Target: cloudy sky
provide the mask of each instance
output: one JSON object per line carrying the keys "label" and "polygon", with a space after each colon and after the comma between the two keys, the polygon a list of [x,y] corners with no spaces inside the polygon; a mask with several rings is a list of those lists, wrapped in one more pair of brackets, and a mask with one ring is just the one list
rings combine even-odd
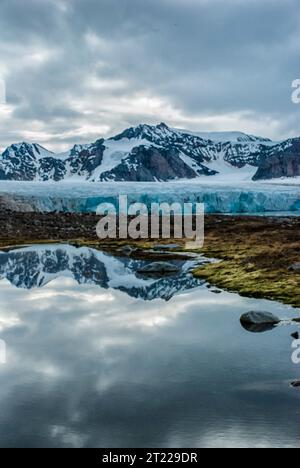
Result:
{"label": "cloudy sky", "polygon": [[240,130],[279,139],[300,134],[299,122],[300,106],[291,103],[291,82],[300,76],[299,46],[300,42],[300,0],[191,0],[0,0],[0,74],[7,84],[7,104],[0,106],[0,147],[22,140],[36,141],[54,150],[63,150],[78,142],[90,142],[101,136],[111,135],[129,126],[141,123],[157,123],[164,121],[170,125],[193,130]]}

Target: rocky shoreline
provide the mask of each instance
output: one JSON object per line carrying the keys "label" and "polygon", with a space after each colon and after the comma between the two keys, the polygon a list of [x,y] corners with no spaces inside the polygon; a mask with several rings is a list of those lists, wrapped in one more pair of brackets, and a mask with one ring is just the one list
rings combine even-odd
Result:
{"label": "rocky shoreline", "polygon": [[[205,279],[213,285],[248,296],[277,300],[300,308],[300,218],[286,217],[260,217],[238,216],[206,215],[205,224],[205,244],[201,251],[206,257],[221,259],[219,263],[208,264],[201,267],[194,272],[197,277]],[[27,244],[61,242],[68,242],[78,246],[87,245],[100,249],[119,250],[121,246],[127,245],[129,241],[100,241],[96,234],[96,225],[99,220],[99,216],[92,214],[68,213],[35,213],[17,212],[0,207],[0,219],[2,228],[0,235],[0,245],[1,249]],[[139,247],[137,255],[146,257],[151,255],[148,252],[155,242],[142,240],[134,243]],[[179,243],[178,250],[184,250],[184,243]]]}

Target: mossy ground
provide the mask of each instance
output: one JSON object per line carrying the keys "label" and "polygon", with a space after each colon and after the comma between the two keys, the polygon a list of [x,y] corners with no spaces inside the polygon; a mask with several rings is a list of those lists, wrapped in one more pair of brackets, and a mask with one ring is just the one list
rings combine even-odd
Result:
{"label": "mossy ground", "polygon": [[[300,261],[300,218],[272,218],[212,216],[206,216],[205,229],[205,245],[199,252],[210,258],[220,259],[220,263],[208,264],[195,270],[195,276],[205,279],[213,285],[248,296],[277,300],[300,308],[300,273],[290,270],[291,265]],[[70,243],[76,246],[87,246],[112,252],[118,252],[122,246],[130,244],[139,248],[135,256],[156,260],[157,255],[149,252],[153,245],[174,243],[174,240],[155,241],[147,240],[132,242],[125,240],[101,241],[96,237],[95,228],[98,218],[93,214],[81,215],[76,214],[2,213],[2,232],[0,236],[0,248],[39,243]],[[179,251],[184,251],[184,241],[176,242]]]}
{"label": "mossy ground", "polygon": [[299,272],[292,271],[290,267],[295,263],[300,261],[300,222],[296,219],[236,218],[238,219],[225,219],[220,223],[214,223],[212,218],[207,226],[206,238],[202,254],[222,260],[218,263],[206,265],[195,270],[195,276],[202,278],[219,287],[247,296],[277,300],[300,308],[300,276]]}

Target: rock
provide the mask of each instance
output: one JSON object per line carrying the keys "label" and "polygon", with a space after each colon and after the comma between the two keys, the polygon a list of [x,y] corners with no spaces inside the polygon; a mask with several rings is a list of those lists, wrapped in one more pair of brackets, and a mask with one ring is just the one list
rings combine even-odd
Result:
{"label": "rock", "polygon": [[298,340],[300,336],[299,333],[300,332],[296,332],[292,334],[291,333],[291,337],[295,339],[296,340]]}
{"label": "rock", "polygon": [[181,270],[177,266],[170,263],[164,262],[154,262],[138,270],[138,273],[145,274],[165,274],[176,273],[180,271]]}
{"label": "rock", "polygon": [[300,262],[298,262],[294,263],[294,264],[290,266],[289,270],[291,271],[300,272]]}
{"label": "rock", "polygon": [[179,244],[158,244],[154,246],[154,250],[172,250],[176,249],[180,247]]}
{"label": "rock", "polygon": [[281,320],[276,316],[269,312],[262,312],[252,311],[245,314],[241,316],[241,322],[245,323],[261,325],[259,324],[271,324],[275,325],[279,323]]}
{"label": "rock", "polygon": [[300,386],[300,381],[295,381],[291,383],[291,387],[295,388],[299,388]]}
{"label": "rock", "polygon": [[133,149],[129,155],[125,158],[120,160],[119,164],[111,170],[101,174],[101,181],[108,181],[112,180],[116,182],[126,181],[137,182],[143,181],[147,182],[166,181],[181,178],[191,179],[196,178],[199,174],[204,175],[215,175],[216,173],[203,165],[199,165],[197,173],[180,158],[180,151],[175,147],[169,146],[165,148],[161,147],[153,147],[140,146]]}
{"label": "rock", "polygon": [[262,312],[252,311],[242,315],[240,321],[243,328],[250,332],[255,333],[261,333],[272,330],[276,325],[280,323],[280,319],[271,313],[267,312]]}
{"label": "rock", "polygon": [[221,294],[222,292],[222,290],[215,289],[214,288],[211,292],[215,294]]}
{"label": "rock", "polygon": [[253,179],[253,180],[268,179],[284,177],[295,177],[300,175],[300,155],[299,151],[300,147],[300,138],[296,138],[290,140],[288,145],[281,144],[271,148],[267,152],[262,151],[258,165],[258,170]]}
{"label": "rock", "polygon": [[125,246],[120,249],[120,251],[121,253],[127,256],[129,256],[137,250],[137,249],[132,247],[128,245]]}

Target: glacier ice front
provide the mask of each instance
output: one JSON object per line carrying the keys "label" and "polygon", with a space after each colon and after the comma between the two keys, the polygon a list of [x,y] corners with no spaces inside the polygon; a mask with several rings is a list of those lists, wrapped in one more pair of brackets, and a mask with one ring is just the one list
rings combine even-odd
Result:
{"label": "glacier ice front", "polygon": [[16,182],[0,181],[0,200],[6,203],[8,207],[17,210],[53,212],[53,211],[76,212],[95,212],[100,203],[113,203],[118,209],[118,201],[119,195],[127,195],[129,203],[139,202],[144,203],[148,206],[154,202],[205,203],[206,213],[243,213],[290,212],[295,214],[300,213],[300,185],[247,183],[236,186],[223,184],[213,184],[187,181],[163,183],[104,183],[94,184],[79,182],[50,183],[32,182]]}

